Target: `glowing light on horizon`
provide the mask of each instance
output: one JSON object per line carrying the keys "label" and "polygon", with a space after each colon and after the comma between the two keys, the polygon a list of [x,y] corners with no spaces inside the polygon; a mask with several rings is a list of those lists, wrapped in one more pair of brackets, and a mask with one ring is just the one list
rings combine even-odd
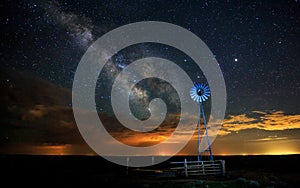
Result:
{"label": "glowing light on horizon", "polygon": [[57,145],[41,146],[34,146],[35,149],[41,153],[45,155],[68,155],[72,154],[71,149],[72,145],[68,144],[64,145]]}
{"label": "glowing light on horizon", "polygon": [[292,151],[271,151],[269,152],[265,152],[249,153],[251,152],[247,153],[215,153],[215,155],[220,156],[237,156],[235,155],[241,156],[245,156],[260,155],[289,155],[300,154],[300,152]]}
{"label": "glowing light on horizon", "polygon": [[271,150],[265,153],[267,155],[289,155],[296,154],[300,154],[300,152],[297,152],[293,150],[291,150],[287,148],[286,150],[284,149],[278,150],[280,149],[276,150]]}

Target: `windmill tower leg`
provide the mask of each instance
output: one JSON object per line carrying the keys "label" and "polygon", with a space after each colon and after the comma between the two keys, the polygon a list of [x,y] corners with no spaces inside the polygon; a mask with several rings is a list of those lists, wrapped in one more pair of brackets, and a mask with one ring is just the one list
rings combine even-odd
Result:
{"label": "windmill tower leg", "polygon": [[201,105],[199,102],[198,120],[198,126],[197,124],[198,131],[198,161],[201,161],[201,148],[200,137],[201,133],[200,135],[201,121]]}
{"label": "windmill tower leg", "polygon": [[205,137],[207,140],[209,154],[209,158],[212,162],[213,160],[213,158],[211,146],[208,134],[208,131],[206,123],[206,118],[204,112],[204,108],[201,102],[200,104],[202,112],[203,120],[205,131]]}

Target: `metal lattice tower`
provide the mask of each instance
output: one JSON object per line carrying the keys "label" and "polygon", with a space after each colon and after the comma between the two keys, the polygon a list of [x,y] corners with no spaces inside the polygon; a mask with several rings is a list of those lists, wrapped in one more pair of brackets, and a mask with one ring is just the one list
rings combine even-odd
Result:
{"label": "metal lattice tower", "polygon": [[202,151],[203,153],[208,152],[209,152],[209,159],[212,160],[213,160],[213,158],[211,146],[209,138],[207,126],[206,119],[204,111],[203,102],[207,100],[210,95],[210,90],[208,85],[201,83],[194,83],[194,85],[190,90],[190,95],[192,99],[199,103],[198,118],[197,129],[198,127],[198,161],[199,161],[203,160],[201,158],[201,131],[200,133],[201,127],[201,115],[203,119],[204,132],[204,136],[202,139],[202,141],[206,141],[208,146],[207,150]]}

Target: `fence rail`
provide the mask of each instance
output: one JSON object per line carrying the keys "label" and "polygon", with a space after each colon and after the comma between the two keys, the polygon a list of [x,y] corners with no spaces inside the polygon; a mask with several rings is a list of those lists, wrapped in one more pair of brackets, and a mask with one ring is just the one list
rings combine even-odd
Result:
{"label": "fence rail", "polygon": [[170,168],[173,170],[177,170],[180,174],[185,174],[183,175],[187,177],[192,176],[197,176],[214,175],[218,175],[225,176],[226,172],[225,167],[225,162],[224,160],[204,161],[188,161],[185,159],[184,161],[176,162],[170,162],[170,163],[175,166]]}

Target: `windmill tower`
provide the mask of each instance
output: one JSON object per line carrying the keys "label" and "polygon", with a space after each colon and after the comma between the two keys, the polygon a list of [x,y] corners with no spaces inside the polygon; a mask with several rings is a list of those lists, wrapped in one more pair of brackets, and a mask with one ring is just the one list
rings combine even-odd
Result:
{"label": "windmill tower", "polygon": [[[210,160],[213,161],[213,158],[211,146],[209,138],[207,125],[206,121],[206,117],[204,111],[203,102],[204,102],[209,99],[208,98],[210,95],[210,90],[208,85],[201,83],[194,83],[194,85],[190,90],[190,95],[193,100],[199,103],[198,116],[198,121],[197,125],[198,133],[198,141],[197,145],[198,153],[198,161],[200,161],[202,160],[201,156],[201,152],[203,154],[209,153],[206,155],[208,155]],[[208,147],[204,150],[203,148],[201,151],[201,144],[202,142],[206,142]],[[204,131],[202,141],[201,138],[201,122],[203,125]],[[202,122],[201,120],[201,115],[203,120]]]}

